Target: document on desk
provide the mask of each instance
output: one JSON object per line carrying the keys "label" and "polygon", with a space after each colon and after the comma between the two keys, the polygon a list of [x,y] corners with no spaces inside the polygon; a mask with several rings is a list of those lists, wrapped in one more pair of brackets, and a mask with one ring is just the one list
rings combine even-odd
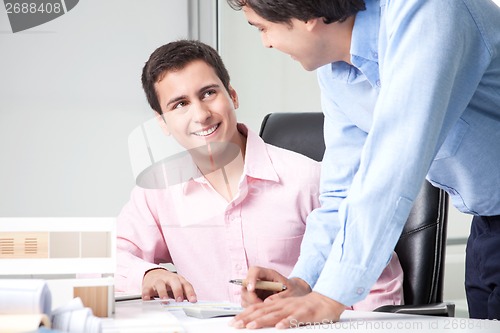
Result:
{"label": "document on desk", "polygon": [[115,304],[115,313],[114,318],[107,318],[103,320],[103,333],[151,333],[155,332],[170,333],[185,333],[186,331],[177,317],[172,313],[165,311],[158,301],[151,301],[134,300],[127,302],[120,302]]}
{"label": "document on desk", "polygon": [[187,307],[183,308],[184,313],[188,316],[203,319],[222,317],[234,316],[242,312],[243,308],[239,306],[193,306],[191,307]]}
{"label": "document on desk", "polygon": [[158,299],[162,307],[170,311],[179,310],[183,310],[186,315],[192,317],[203,319],[227,316],[234,316],[243,311],[243,309],[240,305],[228,302],[199,301],[195,303],[191,303],[186,301],[180,302],[176,302],[173,300],[168,300],[166,301]]}
{"label": "document on desk", "polygon": [[[199,301],[197,303],[183,302],[176,302],[172,299],[166,300],[156,298],[156,299],[147,301],[135,300],[120,302],[116,302],[115,317],[103,320],[103,333],[149,333],[154,332],[177,333],[186,333],[185,325],[196,325],[197,322],[203,323],[199,317],[213,317],[220,314],[211,312],[214,307],[219,311],[226,311],[224,315],[228,315],[228,308],[232,306],[239,307],[239,305],[227,302]],[[190,317],[185,314],[185,310],[189,311],[201,313],[198,317]]]}
{"label": "document on desk", "polygon": [[122,292],[115,292],[114,294],[116,303],[117,302],[121,301],[138,300],[142,299],[142,295],[140,294],[135,293],[133,294]]}
{"label": "document on desk", "polygon": [[222,301],[208,301],[200,300],[195,303],[193,303],[186,301],[181,302],[177,302],[173,299],[169,299],[165,300],[157,298],[155,298],[154,301],[159,302],[165,310],[181,310],[187,307],[213,307],[236,306],[240,306],[238,304]]}

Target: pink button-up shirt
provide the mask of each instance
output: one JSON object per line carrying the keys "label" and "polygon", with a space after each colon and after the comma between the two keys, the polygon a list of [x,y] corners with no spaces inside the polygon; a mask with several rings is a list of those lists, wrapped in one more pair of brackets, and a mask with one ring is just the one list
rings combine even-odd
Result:
{"label": "pink button-up shirt", "polygon": [[[117,271],[115,277],[115,286],[117,291],[140,293],[144,274],[147,270],[158,267],[159,263],[171,262],[176,266],[177,272],[188,280],[194,287],[199,299],[218,301],[222,300],[240,303],[240,287],[228,283],[229,279],[245,278],[249,266],[257,265],[274,269],[286,276],[290,273],[299,255],[300,246],[305,229],[307,215],[318,206],[320,164],[302,155],[264,143],[260,137],[240,124],[238,129],[247,136],[246,154],[243,174],[239,183],[238,192],[232,201],[228,202],[202,177],[194,177],[184,183],[171,186],[166,189],[144,189],[136,186],[132,192],[131,199],[124,207],[118,218],[117,227]],[[384,304],[399,304],[401,297],[402,270],[395,256],[396,262],[390,264],[382,276],[385,284],[373,287],[377,292],[377,306],[381,297],[387,300]],[[374,303],[367,298],[364,302]]]}

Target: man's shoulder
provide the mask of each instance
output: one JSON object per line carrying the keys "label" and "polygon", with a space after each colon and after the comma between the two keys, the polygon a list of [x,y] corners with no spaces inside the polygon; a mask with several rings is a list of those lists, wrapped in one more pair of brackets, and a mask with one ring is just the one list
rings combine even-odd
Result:
{"label": "man's shoulder", "polygon": [[304,167],[302,166],[319,167],[320,163],[304,155],[291,150],[275,146],[271,144],[266,143],[266,148],[271,159],[273,164],[280,163],[292,168],[296,166]]}
{"label": "man's shoulder", "polygon": [[302,154],[286,149],[275,146],[267,143],[266,146],[271,163],[282,183],[290,185],[290,190],[294,189],[307,191],[311,189],[310,184],[319,184],[321,171],[321,163],[310,158]]}

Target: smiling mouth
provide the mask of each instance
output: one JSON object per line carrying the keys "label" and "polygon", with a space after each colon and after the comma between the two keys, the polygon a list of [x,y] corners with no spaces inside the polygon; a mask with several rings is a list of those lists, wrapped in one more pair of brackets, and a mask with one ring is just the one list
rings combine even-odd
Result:
{"label": "smiling mouth", "polygon": [[217,129],[220,125],[220,123],[219,123],[205,130],[200,131],[192,133],[195,135],[198,136],[207,136],[211,134],[217,130]]}

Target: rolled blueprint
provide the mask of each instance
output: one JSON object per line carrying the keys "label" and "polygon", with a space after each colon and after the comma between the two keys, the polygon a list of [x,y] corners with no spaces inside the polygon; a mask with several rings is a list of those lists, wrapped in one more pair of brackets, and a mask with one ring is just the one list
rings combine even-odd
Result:
{"label": "rolled blueprint", "polygon": [[0,279],[0,314],[45,314],[50,317],[52,300],[50,291],[45,281],[37,279]]}

